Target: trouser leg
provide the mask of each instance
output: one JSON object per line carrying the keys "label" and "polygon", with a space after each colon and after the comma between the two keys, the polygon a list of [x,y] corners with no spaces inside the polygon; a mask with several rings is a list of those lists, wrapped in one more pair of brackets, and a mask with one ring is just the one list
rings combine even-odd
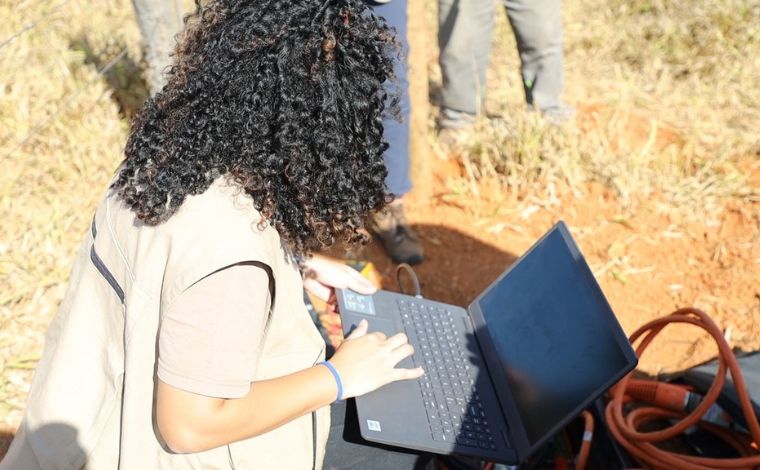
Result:
{"label": "trouser leg", "polygon": [[438,39],[440,51],[439,59],[442,73],[442,113],[447,110],[474,115],[485,111],[484,107],[486,92],[486,74],[491,46],[494,17],[494,0],[439,0],[439,34]]}
{"label": "trouser leg", "polygon": [[411,106],[409,94],[409,87],[407,74],[409,45],[407,38],[407,0],[394,0],[385,4],[377,4],[369,2],[376,15],[384,17],[388,23],[396,29],[396,39],[402,46],[402,56],[396,63],[394,71],[400,96],[399,106],[401,122],[389,116],[384,119],[384,136],[389,145],[384,155],[384,159],[388,172],[386,179],[386,184],[390,192],[397,197],[401,197],[409,191],[412,185],[409,175],[410,158],[409,153],[409,135]]}
{"label": "trouser leg", "polygon": [[527,104],[546,112],[562,107],[560,96],[564,86],[563,65],[563,33],[561,9],[561,0],[503,0],[510,23],[514,32],[521,61],[521,72]]}
{"label": "trouser leg", "polygon": [[182,30],[182,10],[180,0],[132,0],[137,19],[143,40],[148,67],[146,79],[152,95],[160,91],[166,81],[166,72],[172,61],[170,55],[174,49],[177,34]]}

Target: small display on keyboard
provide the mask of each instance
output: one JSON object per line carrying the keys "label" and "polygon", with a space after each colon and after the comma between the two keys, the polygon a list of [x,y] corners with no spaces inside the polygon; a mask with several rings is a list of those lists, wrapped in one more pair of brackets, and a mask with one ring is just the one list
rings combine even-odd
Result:
{"label": "small display on keyboard", "polygon": [[454,442],[460,445],[490,449],[496,448],[480,398],[476,390],[477,371],[473,370],[466,355],[466,345],[461,344],[460,336],[456,332],[453,313],[444,307],[432,306],[406,299],[398,299],[398,305],[406,334],[411,338],[416,338],[414,355],[412,357],[415,366],[422,366],[426,374],[418,381],[428,417],[432,438],[437,441]]}

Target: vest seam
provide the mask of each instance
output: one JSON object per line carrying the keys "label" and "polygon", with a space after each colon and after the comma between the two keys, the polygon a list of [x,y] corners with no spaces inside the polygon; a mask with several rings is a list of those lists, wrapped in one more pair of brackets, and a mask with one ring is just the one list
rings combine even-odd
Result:
{"label": "vest seam", "polygon": [[229,444],[226,445],[228,457],[228,461],[231,470],[236,470],[233,457],[232,458],[231,448]]}
{"label": "vest seam", "polygon": [[128,261],[126,256],[117,238],[116,238],[111,219],[111,214],[110,201],[106,201],[105,206],[105,217],[104,217],[110,238],[123,262],[125,266],[127,274],[132,284],[138,291],[149,299],[154,298],[151,294],[145,291],[137,282],[133,271],[131,265]]}
{"label": "vest seam", "polygon": [[[312,449],[313,459],[312,470],[316,470],[317,450],[317,433],[318,429],[317,420],[317,411],[315,410],[311,412],[312,418]],[[313,368],[322,358],[325,350],[325,346],[323,345],[318,354],[317,357],[312,366]]]}

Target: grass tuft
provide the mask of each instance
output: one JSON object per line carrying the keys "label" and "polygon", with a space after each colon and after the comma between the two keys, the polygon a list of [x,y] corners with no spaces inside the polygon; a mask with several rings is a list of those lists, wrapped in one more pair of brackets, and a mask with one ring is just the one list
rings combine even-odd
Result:
{"label": "grass tuft", "polygon": [[[760,86],[760,4],[751,0],[612,0],[587,0],[563,5],[565,18],[566,101],[577,109],[575,122],[561,128],[552,127],[524,108],[515,41],[500,7],[489,75],[489,113],[503,115],[503,122],[482,122],[461,137],[455,151],[466,165],[471,164],[475,175],[497,175],[520,194],[546,195],[546,181],[556,181],[575,193],[588,181],[600,182],[615,190],[624,205],[661,195],[674,211],[718,206],[717,201],[726,198],[758,199],[758,188],[749,187],[740,165],[760,157]],[[440,79],[434,78],[430,89],[440,88]],[[437,76],[437,64],[432,64],[433,77]]]}

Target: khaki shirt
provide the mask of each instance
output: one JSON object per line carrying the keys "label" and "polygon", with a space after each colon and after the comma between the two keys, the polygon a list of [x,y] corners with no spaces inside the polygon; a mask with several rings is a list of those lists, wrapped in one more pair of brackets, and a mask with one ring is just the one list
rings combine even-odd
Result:
{"label": "khaki shirt", "polygon": [[161,381],[173,387],[199,395],[226,399],[241,398],[250,393],[263,345],[271,303],[269,291],[269,276],[265,267],[247,263],[234,265],[216,272],[199,281],[178,296],[171,306],[163,313],[159,332],[157,374]]}
{"label": "khaki shirt", "polygon": [[303,303],[302,282],[297,266],[273,227],[257,228],[260,217],[249,198],[220,179],[201,195],[189,197],[168,221],[157,226],[145,226],[110,191],[99,207],[74,264],[66,296],[48,330],[44,352],[36,370],[22,424],[0,469],[206,469],[320,469],[330,425],[328,406],[260,436],[201,453],[181,455],[171,453],[162,442],[155,424],[155,398],[158,335],[162,314],[174,299],[197,281],[222,268],[243,262],[257,262],[267,266],[274,281],[272,303],[254,380],[274,378],[307,368],[324,359],[324,344]]}

